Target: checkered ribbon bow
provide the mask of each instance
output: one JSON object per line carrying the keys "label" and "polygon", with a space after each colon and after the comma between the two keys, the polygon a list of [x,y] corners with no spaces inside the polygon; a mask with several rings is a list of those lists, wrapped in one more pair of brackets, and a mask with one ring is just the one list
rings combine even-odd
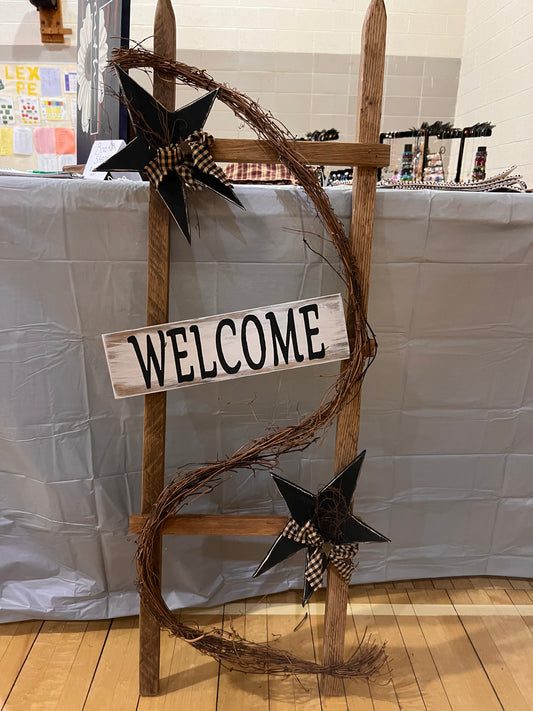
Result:
{"label": "checkered ribbon bow", "polygon": [[345,581],[349,582],[355,566],[352,559],[358,551],[358,545],[352,543],[344,544],[331,544],[328,552],[324,551],[324,539],[309,520],[302,528],[294,519],[290,519],[281,535],[297,542],[305,544],[309,548],[305,573],[305,578],[314,591],[321,587],[324,573],[329,563],[333,564]]}
{"label": "checkered ribbon bow", "polygon": [[230,184],[223,170],[216,165],[208,149],[213,140],[213,136],[201,131],[196,131],[191,134],[178,145],[174,144],[158,148],[156,156],[145,168],[151,183],[156,189],[165,176],[171,171],[176,172],[181,179],[190,187],[195,190],[205,187],[204,183],[193,175],[193,167],[205,174],[211,175],[226,185]]}

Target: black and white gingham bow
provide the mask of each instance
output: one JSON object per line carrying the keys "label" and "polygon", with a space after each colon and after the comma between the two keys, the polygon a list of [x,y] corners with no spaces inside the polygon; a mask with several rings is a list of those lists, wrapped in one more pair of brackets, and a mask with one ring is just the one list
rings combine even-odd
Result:
{"label": "black and white gingham bow", "polygon": [[219,180],[225,185],[230,184],[223,170],[216,165],[208,149],[213,140],[212,136],[202,131],[195,131],[186,138],[180,145],[174,144],[158,148],[156,156],[145,168],[151,183],[156,189],[165,176],[171,171],[175,171],[182,180],[190,187],[195,190],[205,187],[204,183],[195,177],[192,170],[194,167],[205,174],[211,175]]}
{"label": "black and white gingham bow", "polygon": [[309,520],[302,528],[294,519],[290,519],[281,535],[307,546],[308,550],[305,578],[314,591],[321,587],[324,573],[329,563],[333,564],[345,581],[349,582],[354,568],[353,557],[358,551],[358,544],[352,543],[331,544],[327,553],[323,550],[324,539]]}

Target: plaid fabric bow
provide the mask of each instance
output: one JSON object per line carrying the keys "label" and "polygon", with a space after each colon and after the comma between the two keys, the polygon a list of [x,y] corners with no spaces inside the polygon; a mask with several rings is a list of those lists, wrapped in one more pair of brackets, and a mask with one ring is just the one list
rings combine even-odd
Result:
{"label": "plaid fabric bow", "polygon": [[156,189],[165,176],[171,171],[176,172],[181,179],[194,190],[204,188],[204,183],[194,177],[192,168],[196,168],[204,174],[211,175],[219,180],[225,185],[230,184],[223,170],[216,165],[208,149],[213,140],[212,136],[202,131],[195,131],[179,144],[172,144],[158,148],[156,156],[145,168],[151,183]]}
{"label": "plaid fabric bow", "polygon": [[352,558],[357,553],[359,548],[357,544],[352,543],[332,544],[327,554],[323,550],[324,539],[309,520],[302,528],[294,519],[290,519],[281,535],[308,546],[308,553],[305,574],[305,578],[314,591],[321,587],[324,573],[330,561],[336,567],[340,575],[348,583],[355,567]]}

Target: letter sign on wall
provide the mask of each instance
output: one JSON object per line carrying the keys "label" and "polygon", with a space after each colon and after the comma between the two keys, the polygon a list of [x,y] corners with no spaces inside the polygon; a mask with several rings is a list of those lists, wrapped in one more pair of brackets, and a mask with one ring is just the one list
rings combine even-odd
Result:
{"label": "letter sign on wall", "polygon": [[341,295],[328,296],[227,314],[102,335],[115,398],[121,398],[184,387],[206,382],[241,377],[283,369],[312,365],[320,362],[342,360],[350,355]]}

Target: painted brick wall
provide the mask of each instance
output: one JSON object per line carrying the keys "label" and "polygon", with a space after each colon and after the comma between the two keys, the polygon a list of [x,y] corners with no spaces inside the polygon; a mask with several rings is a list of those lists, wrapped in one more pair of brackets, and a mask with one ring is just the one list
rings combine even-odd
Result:
{"label": "painted brick wall", "polygon": [[[206,69],[217,79],[248,93],[281,120],[296,135],[336,127],[342,140],[354,140],[357,84],[361,31],[368,0],[174,0],[178,26],[178,57],[184,61]],[[387,56],[382,130],[402,130],[426,121],[454,119],[467,0],[424,0],[385,0],[388,13]],[[66,46],[41,46],[38,13],[27,0],[0,0],[1,17],[8,18],[0,24],[0,61],[65,62],[76,61],[75,35],[66,38]],[[131,37],[137,42],[152,35],[155,0],[132,0]],[[249,137],[251,131],[239,125],[227,108],[217,104],[206,128],[220,137]],[[78,0],[63,0],[64,23],[75,31]],[[179,87],[178,102],[184,104],[195,95],[193,90]]]}
{"label": "painted brick wall", "polygon": [[[178,41],[180,48],[200,50],[242,50],[246,51],[347,54],[358,51],[362,24],[368,0],[239,0],[188,0],[174,3],[180,29]],[[391,55],[416,56],[457,57],[461,56],[466,0],[386,0],[389,19],[388,38],[388,51]],[[6,47],[40,45],[38,12],[26,0],[0,0],[0,46]],[[131,21],[131,37],[137,41],[151,36],[152,30],[155,0],[132,0]],[[77,13],[77,0],[63,0],[64,25],[75,29]],[[64,48],[56,47],[51,50],[58,59]],[[66,47],[75,45],[75,38],[66,38]]]}
{"label": "painted brick wall", "polygon": [[[188,49],[235,50],[270,52],[329,53],[347,54],[359,51],[361,29],[368,0],[239,0],[190,0],[175,4],[179,27],[178,46]],[[389,21],[388,34],[388,52],[393,55],[457,57],[461,54],[466,0],[448,0],[444,6],[441,0],[386,0]],[[154,2],[133,0],[132,13],[132,34],[136,39],[151,35]]]}
{"label": "painted brick wall", "polygon": [[[493,173],[516,164],[529,186],[533,188],[533,6],[530,0],[469,0],[467,9],[463,57],[459,83],[456,116],[456,124],[461,126],[487,120],[496,124],[492,137],[479,142],[488,146],[487,174]],[[473,146],[465,157],[468,167],[472,162]]]}
{"label": "painted brick wall", "polygon": [[[296,135],[334,127],[338,129],[342,140],[352,140],[355,132],[355,104],[361,33],[368,0],[176,0],[174,4],[178,25],[178,55],[182,60],[210,71],[215,78],[248,93],[276,115]],[[467,0],[448,0],[445,7],[440,0],[385,0],[388,14],[387,58],[382,130],[402,130],[426,121],[452,120],[454,115]],[[0,61],[32,61],[37,62],[76,61],[75,35],[66,38],[65,47],[40,45],[38,12],[25,0],[0,0],[1,17],[7,18],[0,26]],[[131,36],[136,42],[152,35],[155,0],[132,0]],[[207,128],[220,137],[249,137],[251,131],[238,125],[232,114],[221,105],[216,105]],[[75,31],[78,0],[63,0],[64,23]],[[180,87],[177,101],[182,104],[191,99],[195,92]]]}

